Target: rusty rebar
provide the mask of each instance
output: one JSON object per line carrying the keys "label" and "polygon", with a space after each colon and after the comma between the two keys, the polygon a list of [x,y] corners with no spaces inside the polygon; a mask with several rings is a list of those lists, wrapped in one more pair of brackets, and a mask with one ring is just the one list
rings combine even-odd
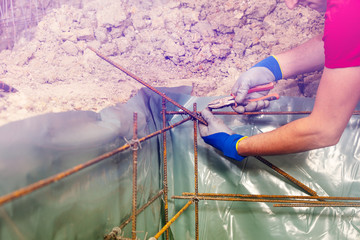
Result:
{"label": "rusty rebar", "polygon": [[194,196],[172,196],[173,199],[187,199],[185,200],[191,199],[204,200],[225,201],[229,201],[250,202],[255,202],[276,203],[290,203],[309,204],[330,207],[330,206],[353,207],[355,206],[360,207],[360,203],[358,202],[323,202],[307,200],[298,200],[276,199],[254,198],[245,198],[223,197],[216,197],[198,196],[192,195]]}
{"label": "rusty rebar", "polygon": [[308,193],[313,196],[317,196],[317,195],[316,191],[313,190],[302,183],[290,175],[273,164],[268,161],[264,158],[260,156],[253,156],[258,160],[274,170],[275,171],[289,180]]}
{"label": "rusty rebar", "polygon": [[193,200],[189,200],[184,207],[180,210],[179,211],[179,212],[175,214],[173,218],[169,220],[169,222],[153,237],[156,239],[158,239],[165,231],[166,230],[170,227],[172,223],[174,223],[177,218],[193,203]]}
{"label": "rusty rebar", "polygon": [[[304,115],[311,114],[311,111],[268,111],[249,112],[239,113],[232,111],[231,112],[227,111],[213,111],[211,112],[215,115]],[[181,111],[167,111],[167,114],[171,115],[175,115],[178,114],[180,115],[188,113]],[[357,110],[353,112],[353,115],[360,115],[360,111]],[[197,114],[200,114],[200,112],[197,112]]]}
{"label": "rusty rebar", "polygon": [[[10,201],[28,194],[38,189],[60,180],[88,167],[93,165],[106,159],[118,153],[128,149],[131,146],[128,143],[110,152],[106,153],[87,162],[76,166],[72,168],[34,183],[27,186],[14,191],[8,194],[4,195],[0,197],[0,206]],[[163,129],[159,130],[144,137],[139,139],[139,143],[144,141],[160,134],[182,124],[192,119],[191,117],[188,117],[174,124]]]}
{"label": "rusty rebar", "polygon": [[[193,120],[194,136],[194,170],[195,192],[195,196],[197,196],[198,192],[198,153],[197,134],[197,125],[198,125],[196,120]],[[199,238],[199,221],[198,204],[198,200],[195,199],[195,239],[198,240]],[[197,110],[197,105],[195,102],[193,105],[193,111],[196,112]]]}
{"label": "rusty rebar", "polygon": [[[161,190],[145,204],[141,207],[137,209],[136,214],[137,215],[138,215],[154,202],[156,200],[161,196],[162,196],[164,191],[162,190]],[[126,225],[130,223],[132,219],[132,216],[129,217],[129,218],[122,223],[121,224],[119,227],[121,229],[123,229]]]}
{"label": "rusty rebar", "polygon": [[[136,214],[137,216],[142,212],[163,194],[163,190],[161,190],[145,204],[141,207],[136,210]],[[119,228],[122,229],[128,224],[132,221],[132,215],[120,225]],[[109,240],[113,239],[113,237],[110,232],[109,234],[108,234],[104,236],[104,240]]]}
{"label": "rusty rebar", "polygon": [[293,204],[275,204],[272,206],[277,207],[331,207],[329,206],[338,207],[360,207],[360,203],[352,203],[354,204],[348,203],[344,204],[330,205],[326,203],[327,204],[320,204],[322,203],[317,204],[307,203],[299,204],[295,203]]}
{"label": "rusty rebar", "polygon": [[13,231],[16,236],[16,239],[22,240],[26,240],[27,239],[19,228],[19,226],[18,225],[14,223],[13,218],[12,220],[8,213],[5,209],[1,207],[0,210],[0,215],[2,219],[5,224],[3,225],[8,225],[11,230]]}
{"label": "rusty rebar", "polygon": [[136,240],[136,218],[137,198],[137,161],[138,151],[137,153],[138,147],[138,139],[137,128],[138,130],[137,123],[137,113],[134,113],[133,116],[133,148],[132,146],[133,154],[133,183],[132,202],[132,240]]}
{"label": "rusty rebar", "polygon": [[98,56],[126,74],[151,90],[176,106],[182,110],[186,113],[199,121],[207,126],[207,122],[198,114],[192,112],[181,105],[155,88],[138,77],[115,62],[101,53],[95,49],[89,46],[88,47],[88,48],[98,55]]}
{"label": "rusty rebar", "polygon": [[[197,195],[200,196],[221,197],[229,197],[250,198],[266,198],[287,199],[303,199],[324,200],[339,200],[346,201],[344,200],[353,201],[360,201],[360,197],[342,197],[322,196],[309,196],[289,195],[263,195],[243,194],[237,194],[217,193],[198,193]],[[196,194],[195,193],[187,192],[183,192],[182,195],[185,196],[195,196]]]}
{"label": "rusty rebar", "polygon": [[[167,224],[168,220],[168,189],[167,170],[167,151],[166,136],[166,132],[164,132],[163,135],[163,178],[164,198],[164,212],[165,224]],[[162,112],[163,128],[167,127],[166,126],[166,99],[164,98],[162,98]],[[169,238],[169,232],[167,228],[166,233],[166,240],[170,239]]]}

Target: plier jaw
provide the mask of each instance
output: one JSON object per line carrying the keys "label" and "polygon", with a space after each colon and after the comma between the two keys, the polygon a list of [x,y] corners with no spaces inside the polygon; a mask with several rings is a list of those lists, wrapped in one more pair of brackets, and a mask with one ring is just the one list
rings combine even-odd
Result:
{"label": "plier jaw", "polygon": [[212,109],[216,109],[225,107],[236,104],[235,103],[235,99],[234,96],[228,96],[223,98],[217,99],[213,101],[208,104],[208,108]]}
{"label": "plier jaw", "polygon": [[[235,95],[231,94],[231,96],[226,97],[214,100],[208,104],[208,108],[212,109],[216,109],[226,107],[232,105],[236,105],[235,99]],[[270,89],[274,88],[274,82],[263,85],[260,85],[253,88],[249,89],[248,94],[255,92],[270,90]],[[266,100],[270,101],[279,99],[279,95],[276,93],[272,93],[274,94],[267,95],[259,98],[253,99],[249,99],[244,102],[245,105],[250,102],[262,100]]]}

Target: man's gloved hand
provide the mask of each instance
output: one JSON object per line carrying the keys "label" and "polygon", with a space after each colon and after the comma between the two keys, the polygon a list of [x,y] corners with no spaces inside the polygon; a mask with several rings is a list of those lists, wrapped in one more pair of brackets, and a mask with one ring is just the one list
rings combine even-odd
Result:
{"label": "man's gloved hand", "polygon": [[236,146],[239,140],[247,137],[241,136],[243,135],[234,134],[232,130],[227,127],[221,119],[215,117],[207,107],[201,113],[202,117],[207,121],[208,125],[209,126],[199,123],[199,128],[200,134],[205,142],[210,145],[222,151],[225,156],[232,158],[239,161],[243,160],[245,157],[239,155],[237,151]]}
{"label": "man's gloved hand", "polygon": [[282,79],[282,74],[280,66],[275,57],[270,56],[255,65],[247,71],[240,75],[240,76],[232,87],[231,92],[235,96],[235,100],[237,105],[233,106],[233,110],[239,113],[242,113],[246,111],[257,111],[267,107],[271,104],[267,100],[263,101],[249,102],[251,103],[246,104],[246,99],[252,99],[262,97],[267,95],[269,91],[255,92],[247,95],[249,89],[259,85],[262,85]]}

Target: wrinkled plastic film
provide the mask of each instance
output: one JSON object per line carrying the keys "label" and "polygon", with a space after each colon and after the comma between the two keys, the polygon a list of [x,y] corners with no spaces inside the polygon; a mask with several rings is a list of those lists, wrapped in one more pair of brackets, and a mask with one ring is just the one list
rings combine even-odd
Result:
{"label": "wrinkled plastic film", "polygon": [[[200,239],[337,239],[358,239],[360,235],[358,226],[360,220],[358,208],[338,208],[334,207],[318,208],[274,208],[271,203],[226,202],[220,201],[201,201],[199,211]],[[315,191],[322,196],[359,196],[359,173],[358,169],[359,159],[359,117],[353,115],[339,143],[335,146],[303,153],[266,157],[271,162]],[[242,162],[238,162],[224,158],[219,152],[208,146],[200,139],[199,144],[199,192],[210,193],[266,194],[275,195],[307,195],[303,190],[251,156]],[[185,140],[192,130],[189,123],[180,129],[173,129],[172,134],[172,142],[183,142],[182,146],[176,146],[173,150],[188,153],[174,156],[173,176],[177,186],[174,190],[174,195],[179,195],[183,192],[193,191],[191,172],[193,166],[191,150],[186,152],[186,148],[191,149],[190,142],[185,144]],[[244,135],[251,135],[272,130],[291,121],[304,117],[304,115],[260,115],[258,116],[219,116],[237,133]],[[267,111],[312,111],[313,99],[282,97],[280,100],[273,102]],[[193,212],[189,211],[173,228],[174,234],[182,239],[193,239],[194,226],[193,222]],[[184,106],[190,106],[193,102],[197,102],[199,110],[203,109],[209,101],[205,98],[190,98]],[[187,200],[175,200],[174,212]],[[171,121],[175,121],[181,116],[175,116]],[[185,172],[190,173],[184,177]]]}
{"label": "wrinkled plastic film", "polygon": [[[132,138],[132,112],[138,112],[138,135],[142,137],[162,128],[161,97],[144,88],[128,103],[104,109],[100,113],[88,112],[71,112],[45,115],[9,124],[0,128],[0,195],[5,194],[89,160],[124,144]],[[132,150],[127,150],[108,159],[37,191],[6,204],[0,208],[0,239],[100,239],[129,217],[131,213],[132,177]],[[256,203],[201,200],[199,204],[199,239],[359,239],[359,210],[353,207],[275,208],[272,203]],[[332,147],[296,154],[266,157],[266,159],[317,192],[321,196],[336,196],[353,197],[360,196],[359,175],[359,116],[353,116],[338,144]],[[307,195],[304,191],[253,157],[237,162],[223,157],[220,153],[204,143],[198,133],[198,163],[199,193],[267,194],[272,195]],[[187,192],[194,192],[194,163],[193,122],[189,121],[167,132],[167,148],[169,197]],[[138,206],[143,205],[162,189],[162,137],[160,135],[142,143],[138,153]],[[248,116],[219,116],[236,132],[243,135],[251,135],[272,130],[305,115],[270,115]],[[137,217],[137,236],[141,239],[155,235],[163,225],[163,203],[159,198]],[[170,235],[175,239],[195,239],[194,205],[190,205],[170,227]],[[201,111],[214,97],[190,97],[190,88],[163,88],[167,95],[191,111],[195,102]],[[312,109],[313,99],[282,97],[264,111],[304,111]],[[186,205],[187,200],[169,198],[169,219]],[[168,125],[187,117],[182,115],[167,115]],[[124,230],[123,236],[131,237],[131,223]],[[178,110],[168,102],[167,110]]]}
{"label": "wrinkled plastic film", "polygon": [[[12,123],[0,128],[0,194],[3,195],[20,188],[66,170],[121,146],[131,139],[133,130],[132,121],[133,111],[138,113],[138,130],[139,138],[161,129],[158,115],[160,107],[161,99],[144,89],[136,97],[127,103],[105,109],[99,113],[89,112],[70,112],[54,114],[49,114]],[[128,150],[117,154],[112,157],[61,180],[2,206],[0,213],[0,239],[101,239],[115,227],[119,225],[131,215],[132,158],[132,151]],[[138,153],[138,207],[142,206],[162,188],[161,181],[159,151],[159,140],[155,137],[142,143]],[[139,237],[143,238],[156,233],[161,223],[161,197],[137,217]],[[124,228],[124,235],[131,236],[131,225]]]}

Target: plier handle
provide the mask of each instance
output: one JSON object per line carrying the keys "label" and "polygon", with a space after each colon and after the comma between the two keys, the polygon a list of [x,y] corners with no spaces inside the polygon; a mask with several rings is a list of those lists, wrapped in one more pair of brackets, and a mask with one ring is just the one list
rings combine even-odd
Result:
{"label": "plier handle", "polygon": [[[232,93],[231,96],[226,97],[218,99],[215,100],[209,103],[208,106],[211,109],[215,109],[222,108],[227,106],[234,105],[236,104],[235,99],[235,97]],[[266,84],[257,86],[253,88],[249,89],[248,94],[255,92],[264,91],[268,90],[273,89],[275,84],[273,82]],[[252,102],[262,100],[266,100],[270,101],[279,99],[279,95],[277,93],[273,93],[259,98],[246,100],[246,102]]]}

